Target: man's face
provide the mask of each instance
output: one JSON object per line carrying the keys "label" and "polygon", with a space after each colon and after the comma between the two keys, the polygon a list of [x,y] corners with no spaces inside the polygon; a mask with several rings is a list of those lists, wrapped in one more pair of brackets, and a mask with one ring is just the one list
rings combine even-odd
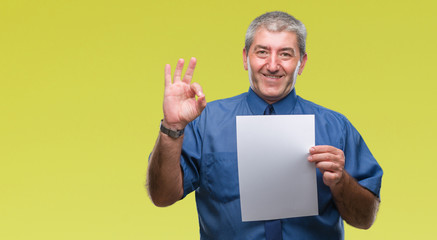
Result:
{"label": "man's face", "polygon": [[[244,48],[243,52],[244,68],[249,71],[249,77],[251,82],[251,86],[254,92],[270,104],[280,100],[289,94],[293,88],[296,76],[301,74],[305,65],[307,58],[305,54],[301,62],[296,33],[284,31],[282,32],[271,32],[262,27],[256,31],[253,42],[247,54]],[[300,62],[300,67],[297,66]]]}

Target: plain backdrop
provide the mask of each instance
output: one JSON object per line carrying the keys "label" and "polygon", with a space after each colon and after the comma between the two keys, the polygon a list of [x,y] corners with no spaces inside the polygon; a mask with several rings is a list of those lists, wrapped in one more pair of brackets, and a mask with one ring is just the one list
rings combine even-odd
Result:
{"label": "plain backdrop", "polygon": [[193,79],[203,86],[207,101],[233,96],[249,90],[247,72],[243,69],[242,54],[245,32],[249,24],[256,16],[272,10],[286,11],[303,21],[308,30],[307,48],[308,62],[296,85],[298,95],[344,114],[359,131],[384,170],[380,211],[374,226],[366,231],[345,227],[346,239],[429,239],[434,237],[437,194],[435,177],[436,95],[436,29],[437,24],[436,3],[430,0],[424,1],[349,1],[343,0],[323,1],[261,0],[243,1],[201,1],[79,0],[75,1],[43,0],[0,0],[0,239],[154,239],[199,239],[199,230],[194,194],[168,208],[156,208],[151,202],[144,187],[148,156],[154,145],[161,119],[165,63],[171,63],[173,70],[178,58],[197,57],[198,63]]}

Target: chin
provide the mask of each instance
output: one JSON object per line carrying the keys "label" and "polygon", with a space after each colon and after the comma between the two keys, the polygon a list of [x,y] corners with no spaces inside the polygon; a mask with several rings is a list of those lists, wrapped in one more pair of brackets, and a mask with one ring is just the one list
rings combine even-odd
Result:
{"label": "chin", "polygon": [[262,94],[261,96],[265,101],[270,102],[275,102],[281,99],[281,95],[273,94]]}
{"label": "chin", "polygon": [[272,91],[266,90],[268,91],[261,91],[261,92],[264,96],[269,98],[270,99],[275,99],[279,98],[283,95],[283,91],[276,90]]}
{"label": "chin", "polygon": [[275,102],[280,100],[288,95],[291,91],[289,90],[287,91],[262,91],[261,93],[263,97],[263,99],[270,101],[271,101]]}

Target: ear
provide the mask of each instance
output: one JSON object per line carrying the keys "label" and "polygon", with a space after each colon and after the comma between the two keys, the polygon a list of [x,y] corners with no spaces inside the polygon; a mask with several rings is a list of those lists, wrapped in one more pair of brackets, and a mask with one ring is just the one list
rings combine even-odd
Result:
{"label": "ear", "polygon": [[299,75],[301,75],[304,69],[307,59],[307,53],[305,53],[302,59],[302,60],[299,71],[298,72]]}
{"label": "ear", "polygon": [[244,48],[243,48],[243,60],[244,68],[247,72],[248,68],[247,57],[246,49]]}

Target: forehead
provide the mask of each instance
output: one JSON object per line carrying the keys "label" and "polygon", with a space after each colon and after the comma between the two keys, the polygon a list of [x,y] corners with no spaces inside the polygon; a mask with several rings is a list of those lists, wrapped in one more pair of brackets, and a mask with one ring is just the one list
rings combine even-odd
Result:
{"label": "forehead", "polygon": [[298,48],[297,36],[295,32],[291,32],[285,31],[276,32],[270,31],[265,28],[261,27],[256,32],[254,36],[254,39],[251,48],[255,48],[257,46],[265,46],[269,48],[274,49],[291,48],[295,50],[295,52]]}

